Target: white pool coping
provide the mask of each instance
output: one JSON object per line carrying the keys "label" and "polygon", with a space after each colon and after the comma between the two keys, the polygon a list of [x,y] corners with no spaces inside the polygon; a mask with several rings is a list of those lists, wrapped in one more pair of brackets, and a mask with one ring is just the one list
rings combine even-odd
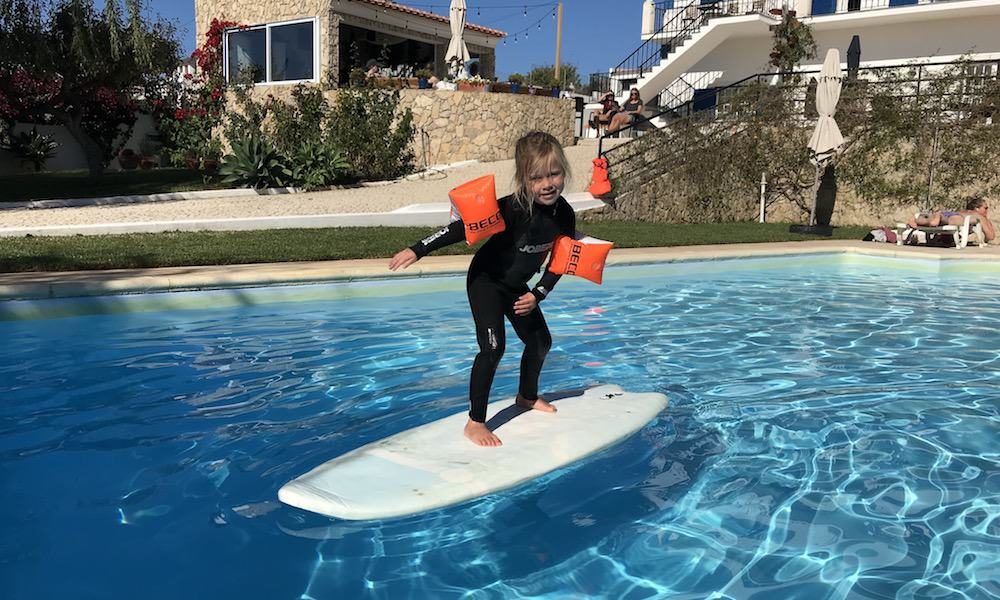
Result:
{"label": "white pool coping", "polygon": [[[164,292],[307,284],[379,278],[416,277],[465,273],[472,255],[426,257],[406,270],[391,272],[387,269],[388,259],[377,259],[207,266],[191,266],[118,270],[0,274],[0,300],[27,300],[119,295]],[[1000,247],[956,249],[948,248],[907,247],[856,241],[825,241],[816,241],[629,249],[614,249],[609,256],[607,266],[612,269],[617,265],[724,259],[776,257],[794,255],[845,253],[877,257],[920,259],[918,267],[933,270],[953,270],[959,267],[975,271],[981,268],[1000,269]]]}

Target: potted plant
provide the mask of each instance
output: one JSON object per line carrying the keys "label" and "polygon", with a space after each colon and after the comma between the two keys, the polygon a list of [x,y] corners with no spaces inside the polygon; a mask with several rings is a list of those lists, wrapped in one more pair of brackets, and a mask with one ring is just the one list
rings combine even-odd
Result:
{"label": "potted plant", "polygon": [[428,80],[434,75],[430,70],[426,69],[420,69],[415,72],[416,78],[417,76],[418,89],[427,89],[429,86]]}
{"label": "potted plant", "polygon": [[140,159],[139,155],[132,148],[125,148],[118,155],[119,164],[123,170],[133,170],[138,167]]}
{"label": "potted plant", "polygon": [[477,75],[469,78],[458,78],[456,81],[458,91],[475,92],[481,92],[486,91],[486,87],[489,81]]}
{"label": "potted plant", "polygon": [[222,155],[222,146],[219,139],[212,137],[207,144],[201,162],[202,169],[209,173],[214,173],[218,169],[220,162],[220,158]]}
{"label": "potted plant", "polygon": [[811,58],[815,57],[817,45],[814,39],[811,27],[800,21],[793,15],[786,15],[780,24],[773,27],[773,46],[769,56],[771,65],[777,68],[782,73],[792,72],[804,58]]}
{"label": "potted plant", "polygon": [[143,156],[139,163],[140,168],[144,170],[148,170],[156,167],[158,162],[155,157],[151,156]]}
{"label": "potted plant", "polygon": [[520,93],[521,86],[524,82],[524,76],[518,73],[512,73],[508,78],[510,85],[511,93]]}

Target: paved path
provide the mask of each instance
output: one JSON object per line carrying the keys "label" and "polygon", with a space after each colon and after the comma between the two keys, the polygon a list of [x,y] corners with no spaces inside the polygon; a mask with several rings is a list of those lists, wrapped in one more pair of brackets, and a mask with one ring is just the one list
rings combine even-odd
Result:
{"label": "paved path", "polygon": [[[324,227],[358,225],[436,225],[447,223],[447,191],[462,183],[485,174],[495,174],[499,196],[511,193],[514,170],[513,159],[488,163],[471,163],[449,169],[429,172],[395,182],[311,193],[264,196],[219,194],[184,200],[79,206],[60,208],[20,208],[0,210],[0,236],[97,234],[142,231],[202,230],[227,230],[300,227]],[[581,140],[580,144],[565,149],[573,172],[566,189],[568,198],[579,211],[601,204],[583,191],[589,183],[592,161],[598,152],[595,140]]]}

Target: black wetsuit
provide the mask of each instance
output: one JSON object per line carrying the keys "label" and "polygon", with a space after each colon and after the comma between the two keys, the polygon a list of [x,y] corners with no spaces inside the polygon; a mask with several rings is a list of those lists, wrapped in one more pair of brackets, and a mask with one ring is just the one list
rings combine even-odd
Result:
{"label": "black wetsuit", "polygon": [[[479,351],[473,364],[470,385],[470,419],[484,423],[489,393],[496,370],[505,349],[504,315],[510,321],[516,333],[525,345],[521,361],[519,395],[526,400],[537,399],[538,380],[544,359],[551,346],[551,337],[540,307],[525,315],[515,315],[513,306],[516,299],[528,291],[527,283],[543,266],[557,235],[573,236],[575,232],[575,215],[571,206],[562,196],[550,207],[535,202],[531,215],[527,214],[514,200],[510,195],[497,201],[506,226],[505,231],[494,235],[476,252],[468,271],[467,288],[470,305],[475,322]],[[419,258],[433,251],[465,239],[463,222],[458,220],[411,247]],[[547,269],[537,284],[531,291],[540,303],[561,278]]]}

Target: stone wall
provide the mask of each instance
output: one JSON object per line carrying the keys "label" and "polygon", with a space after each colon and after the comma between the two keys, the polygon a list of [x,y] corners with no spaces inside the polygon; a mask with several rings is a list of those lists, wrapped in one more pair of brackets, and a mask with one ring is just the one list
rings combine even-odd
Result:
{"label": "stone wall", "polygon": [[[520,94],[405,89],[400,91],[400,108],[412,110],[415,130],[414,149],[418,167],[426,164],[446,164],[467,160],[492,161],[513,158],[515,140],[530,130],[541,130],[553,134],[564,147],[575,143],[574,129],[575,107],[573,100]],[[258,101],[270,96],[287,102],[291,101],[293,86],[265,86],[254,89]],[[332,106],[335,102],[340,90],[327,90],[323,93]]]}
{"label": "stone wall", "polygon": [[526,132],[537,129],[551,133],[565,146],[574,144],[574,104],[572,100],[538,96],[493,93],[428,90],[402,90],[401,106],[412,110],[417,134],[415,142],[418,161],[423,162],[421,135],[427,146],[427,164],[440,164],[473,159],[483,161],[492,161],[512,158],[516,140]]}
{"label": "stone wall", "polygon": [[[620,197],[614,206],[588,215],[588,220],[608,220],[623,219],[669,223],[696,223],[757,221],[759,214],[759,186],[752,186],[734,180],[723,197],[703,197],[696,184],[674,174],[669,174],[647,181],[634,192]],[[838,185],[837,198],[831,220],[833,226],[866,226],[889,225],[906,220],[917,212],[928,208],[915,203],[869,200],[859,197],[853,189],[842,182]],[[785,198],[780,198],[765,205],[765,218],[767,222],[805,223],[809,217],[809,209]],[[934,207],[940,209],[964,209],[965,199],[971,194],[982,192],[986,182],[971,182],[966,187],[952,191],[950,205]],[[613,167],[610,174],[613,182],[615,174]]]}

